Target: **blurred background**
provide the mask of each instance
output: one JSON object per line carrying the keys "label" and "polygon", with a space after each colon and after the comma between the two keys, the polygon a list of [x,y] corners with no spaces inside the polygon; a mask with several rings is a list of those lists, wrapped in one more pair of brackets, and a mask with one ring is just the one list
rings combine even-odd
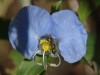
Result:
{"label": "blurred background", "polygon": [[[15,50],[13,50],[9,41],[8,36],[8,28],[12,18],[14,18],[18,12],[21,8],[29,5],[32,4],[36,5],[47,10],[49,11],[47,12],[51,12],[51,8],[58,0],[0,0],[0,75],[43,75],[44,71],[43,67],[35,64],[34,65],[32,61],[26,61],[22,60],[24,59],[22,55]],[[88,33],[87,48],[87,52],[85,57],[86,57],[90,64],[92,63],[93,67],[93,69],[92,69],[88,66],[85,64],[79,62],[79,63],[74,64],[75,66],[72,65],[70,66],[63,61],[64,62],[62,68],[65,64],[67,67],[66,69],[65,66],[62,72],[64,73],[58,75],[65,75],[64,72],[66,72],[67,68],[71,67],[74,73],[76,73],[72,75],[85,75],[85,74],[78,73],[83,71],[80,70],[85,70],[86,74],[87,75],[97,75],[97,72],[100,72],[99,68],[100,64],[100,32],[99,34],[100,30],[100,1],[98,0],[62,0],[61,6],[62,5],[61,9],[70,9],[76,13],[80,20],[84,25]],[[47,75],[57,75],[55,74],[49,73],[49,71],[48,71],[44,74]],[[56,72],[60,71],[59,70],[59,67],[58,70],[53,70]],[[50,74],[45,74],[48,73]]]}

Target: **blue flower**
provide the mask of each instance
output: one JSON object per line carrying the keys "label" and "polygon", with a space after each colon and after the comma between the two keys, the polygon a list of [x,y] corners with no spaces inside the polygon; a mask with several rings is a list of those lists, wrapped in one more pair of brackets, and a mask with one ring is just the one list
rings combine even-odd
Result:
{"label": "blue flower", "polygon": [[32,5],[25,7],[21,9],[16,17],[14,18],[9,27],[9,38],[12,45],[14,49],[18,50],[25,58],[30,59],[38,50],[39,39],[43,36],[45,35],[49,35],[53,36],[54,39],[58,42],[58,46],[62,57],[63,57],[66,62],[70,63],[74,63],[78,61],[85,55],[86,51],[86,49],[87,33],[84,27],[81,23],[76,15],[73,11],[69,10],[62,10],[58,12],[54,13],[51,15],[45,10],[39,7]]}

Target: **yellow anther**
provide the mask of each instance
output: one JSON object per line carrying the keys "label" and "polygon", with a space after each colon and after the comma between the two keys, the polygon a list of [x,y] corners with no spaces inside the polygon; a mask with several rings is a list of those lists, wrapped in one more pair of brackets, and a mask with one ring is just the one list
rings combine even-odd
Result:
{"label": "yellow anther", "polygon": [[51,47],[49,43],[44,43],[42,46],[43,50],[46,51],[50,51],[51,49]]}
{"label": "yellow anther", "polygon": [[42,44],[48,42],[46,39],[42,39],[41,41],[40,39],[40,44]]}
{"label": "yellow anther", "polygon": [[51,50],[51,46],[50,42],[45,39],[41,39],[43,40],[40,40],[40,44],[41,44],[43,50],[46,51],[50,51]]}

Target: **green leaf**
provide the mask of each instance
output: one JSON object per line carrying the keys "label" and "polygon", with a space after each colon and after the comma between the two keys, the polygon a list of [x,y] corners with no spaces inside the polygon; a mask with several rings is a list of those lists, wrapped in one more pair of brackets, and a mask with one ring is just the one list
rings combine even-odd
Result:
{"label": "green leaf", "polygon": [[15,65],[19,65],[23,60],[24,58],[20,53],[15,50],[12,50],[10,54],[10,56],[15,64]]}
{"label": "green leaf", "polygon": [[54,4],[51,9],[51,14],[60,10],[61,9],[62,1],[63,0],[60,0]]}
{"label": "green leaf", "polygon": [[[40,75],[44,70],[43,66],[40,66],[35,63],[32,61],[24,61],[24,57],[15,50],[13,50],[10,54],[10,56],[14,62],[16,66],[17,67],[13,70],[12,75]],[[41,58],[36,58],[36,61],[41,61]]]}
{"label": "green leaf", "polygon": [[43,66],[36,65],[36,64],[32,62],[34,61],[29,62],[25,61],[23,61],[20,66],[19,66],[17,70],[17,74],[15,75],[40,75],[44,70]]}
{"label": "green leaf", "polygon": [[82,22],[84,22],[86,19],[91,13],[91,11],[87,2],[88,1],[82,0],[80,0],[80,6],[78,11],[79,17]]}
{"label": "green leaf", "polygon": [[95,46],[95,36],[93,34],[89,33],[88,34],[87,47],[87,49],[86,58],[87,56],[89,60],[91,60],[93,56],[95,47],[94,44]]}

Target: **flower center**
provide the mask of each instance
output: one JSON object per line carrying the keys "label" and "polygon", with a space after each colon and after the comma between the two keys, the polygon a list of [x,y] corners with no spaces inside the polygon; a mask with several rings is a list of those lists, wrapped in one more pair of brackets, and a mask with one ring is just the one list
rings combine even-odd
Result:
{"label": "flower center", "polygon": [[[53,38],[52,36],[48,35],[41,37],[39,41],[39,46],[38,44],[39,49],[33,57],[35,57],[33,58],[35,62],[35,58],[38,53],[39,54],[43,56],[42,59],[43,60],[42,63],[43,66],[46,71],[48,65],[55,67],[58,67],[61,63],[61,59],[57,49],[58,49],[57,46],[56,42]],[[50,60],[54,58],[57,58],[58,62],[57,64],[53,62],[54,63],[50,63],[53,61],[52,60]],[[40,64],[41,66],[41,63],[37,63]]]}
{"label": "flower center", "polygon": [[39,42],[40,46],[40,50],[41,49],[44,51],[48,52],[52,52],[54,55],[56,51],[56,44],[52,36],[48,35],[47,36],[43,36],[40,40]]}
{"label": "flower center", "polygon": [[40,42],[41,46],[44,51],[50,51],[52,48],[50,41],[49,41],[46,39],[41,39]]}

